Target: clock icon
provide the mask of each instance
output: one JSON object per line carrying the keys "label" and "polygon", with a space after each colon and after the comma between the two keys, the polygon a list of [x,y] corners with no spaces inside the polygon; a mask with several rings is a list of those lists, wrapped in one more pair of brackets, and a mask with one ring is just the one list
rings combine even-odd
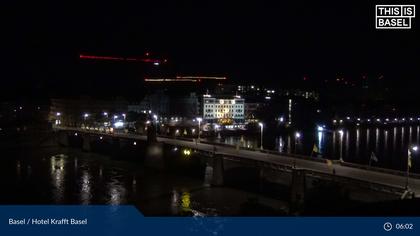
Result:
{"label": "clock icon", "polygon": [[384,230],[387,231],[391,231],[393,227],[391,223],[390,222],[386,222],[383,226]]}

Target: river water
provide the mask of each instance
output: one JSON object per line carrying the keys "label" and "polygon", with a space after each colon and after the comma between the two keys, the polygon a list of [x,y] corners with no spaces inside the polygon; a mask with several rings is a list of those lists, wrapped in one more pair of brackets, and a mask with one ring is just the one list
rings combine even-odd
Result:
{"label": "river water", "polygon": [[[340,155],[343,160],[349,162],[369,165],[369,161],[374,166],[405,171],[407,168],[408,147],[419,144],[420,126],[400,126],[398,127],[356,128],[342,129],[342,133],[338,130],[328,130],[308,132],[301,132],[299,138],[294,134],[279,133],[275,135],[265,135],[263,139],[263,144],[264,148],[274,150],[285,153],[294,153],[311,156],[315,158],[320,157],[331,159],[340,159]],[[250,148],[260,148],[260,136],[228,136],[213,140],[226,144]],[[412,151],[412,167],[409,171],[420,173],[420,152]],[[320,154],[311,153],[315,144],[319,150]],[[370,161],[373,152],[378,161]]]}
{"label": "river water", "polygon": [[0,168],[0,204],[105,204],[109,205],[130,204],[135,205],[144,215],[283,215],[287,204],[279,200],[263,196],[257,193],[228,187],[204,187],[203,179],[180,174],[164,173],[151,170],[144,168],[141,162],[133,161],[116,160],[108,156],[83,152],[79,149],[65,148],[44,148],[38,149],[7,151],[3,152]]}

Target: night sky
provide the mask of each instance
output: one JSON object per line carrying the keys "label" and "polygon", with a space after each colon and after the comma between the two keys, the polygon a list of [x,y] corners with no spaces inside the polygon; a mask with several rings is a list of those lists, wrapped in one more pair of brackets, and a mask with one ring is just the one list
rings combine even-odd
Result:
{"label": "night sky", "polygon": [[[375,30],[374,1],[338,3],[331,5],[330,1],[254,1],[248,4],[237,1],[230,4],[214,1],[194,1],[199,3],[177,1],[173,3],[138,2],[130,4],[117,1],[110,3],[87,3],[70,5],[57,1],[53,4],[44,4],[37,1],[30,4],[17,3],[1,4],[1,29],[2,71],[3,93],[20,86],[48,89],[51,83],[56,87],[62,83],[79,83],[81,77],[78,70],[78,53],[87,53],[105,55],[138,56],[148,51],[155,55],[170,59],[166,70],[176,74],[225,75],[233,81],[250,82],[257,81],[264,84],[286,85],[299,85],[304,75],[316,85],[327,79],[333,79],[338,76],[358,80],[362,75],[375,76],[383,75],[388,82],[397,86],[412,86],[419,77],[419,39],[416,34],[418,18],[414,20],[412,30]],[[405,0],[403,4],[416,3]],[[391,2],[379,1],[384,4]]]}

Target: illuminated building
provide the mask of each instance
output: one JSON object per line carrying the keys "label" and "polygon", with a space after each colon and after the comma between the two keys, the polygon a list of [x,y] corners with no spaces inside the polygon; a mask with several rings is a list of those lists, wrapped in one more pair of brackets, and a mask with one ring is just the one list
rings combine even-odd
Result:
{"label": "illuminated building", "polygon": [[244,123],[244,99],[237,96],[233,98],[216,98],[206,94],[207,95],[203,95],[203,119],[210,123],[217,123],[225,125],[235,124],[239,124]]}

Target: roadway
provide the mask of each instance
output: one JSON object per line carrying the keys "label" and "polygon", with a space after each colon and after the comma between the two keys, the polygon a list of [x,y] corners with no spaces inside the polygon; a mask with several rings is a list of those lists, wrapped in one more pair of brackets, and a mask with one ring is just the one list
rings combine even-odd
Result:
{"label": "roadway", "polygon": [[[332,166],[328,166],[325,162],[321,162],[307,159],[303,159],[279,154],[274,154],[257,151],[238,149],[228,146],[223,146],[215,144],[200,143],[184,140],[160,137],[158,137],[157,141],[166,144],[196,149],[201,151],[214,152],[214,148],[216,145],[216,153],[218,154],[231,156],[253,160],[257,161],[261,161],[273,164],[292,167],[294,165],[298,168],[305,169],[324,174],[332,174],[332,169],[335,168],[335,175],[339,177],[343,177],[377,184],[397,188],[405,188],[406,178],[405,176],[363,169],[342,165],[338,163],[333,163]],[[115,133],[111,136],[141,140],[145,140],[148,138],[143,135],[119,133]],[[409,183],[410,189],[418,195],[420,194],[420,179],[416,178],[410,178]],[[60,127],[59,129],[78,131],[82,132],[86,132],[86,130],[75,128],[66,128]],[[97,134],[104,134],[90,131],[89,132]]]}

